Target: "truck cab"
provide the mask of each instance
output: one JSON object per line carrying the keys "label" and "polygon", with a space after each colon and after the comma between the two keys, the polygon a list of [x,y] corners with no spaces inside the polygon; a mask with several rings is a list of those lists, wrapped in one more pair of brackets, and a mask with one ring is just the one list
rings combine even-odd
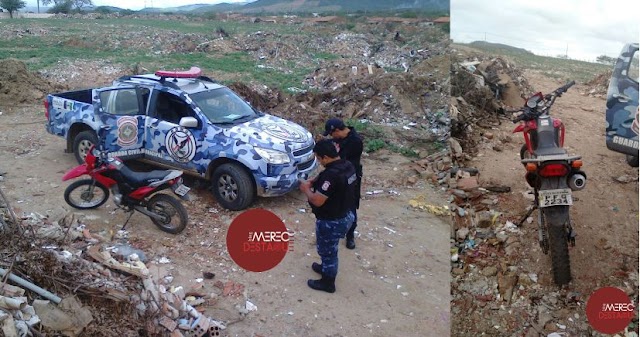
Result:
{"label": "truck cab", "polygon": [[639,47],[639,43],[630,43],[625,45],[616,61],[609,84],[606,103],[606,141],[607,149],[627,155],[627,163],[633,167],[638,167],[639,159],[638,135],[639,133],[639,114],[638,109],[639,91],[638,51]]}
{"label": "truck cab", "polygon": [[[194,67],[187,71],[159,71],[155,73],[137,76],[125,76],[113,81],[112,86],[92,90],[91,109],[87,108],[83,117],[61,123],[70,130],[74,130],[73,123],[84,123],[83,132],[65,132],[78,160],[82,160],[88,146],[96,142],[94,131],[106,124],[110,129],[104,141],[111,156],[136,159],[158,166],[182,170],[186,173],[205,180],[219,203],[227,209],[240,210],[247,208],[257,196],[280,196],[298,187],[300,178],[305,178],[319,167],[313,152],[314,141],[310,132],[295,123],[258,111],[229,88],[201,75],[200,69]],[[52,108],[75,104],[60,102],[53,96]],[[60,116],[54,109],[51,114]],[[47,126],[54,132],[55,126]]]}

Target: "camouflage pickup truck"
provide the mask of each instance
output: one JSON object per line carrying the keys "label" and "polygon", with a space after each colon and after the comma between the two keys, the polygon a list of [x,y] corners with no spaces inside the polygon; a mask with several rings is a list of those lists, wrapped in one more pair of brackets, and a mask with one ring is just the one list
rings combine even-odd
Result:
{"label": "camouflage pickup truck", "polygon": [[617,60],[613,70],[608,89],[606,105],[606,144],[609,149],[616,152],[622,153],[627,155],[627,163],[633,167],[638,167],[639,161],[639,114],[638,110],[639,96],[639,86],[638,79],[639,75],[638,58],[639,43],[629,43],[624,46]]}
{"label": "camouflage pickup truck", "polygon": [[97,142],[97,131],[102,125],[109,128],[105,143],[110,155],[126,159],[136,159],[162,167],[182,170],[186,173],[205,180],[220,204],[229,210],[241,210],[247,208],[257,196],[280,196],[298,187],[298,178],[303,178],[317,169],[318,164],[312,151],[314,143],[311,133],[295,123],[258,111],[228,88],[204,76],[199,68],[193,67],[188,71],[158,71],[153,74],[125,76],[113,81],[112,86],[47,95],[45,101],[46,129],[49,133],[66,138],[66,152],[73,152],[78,162],[82,163],[89,147]]}

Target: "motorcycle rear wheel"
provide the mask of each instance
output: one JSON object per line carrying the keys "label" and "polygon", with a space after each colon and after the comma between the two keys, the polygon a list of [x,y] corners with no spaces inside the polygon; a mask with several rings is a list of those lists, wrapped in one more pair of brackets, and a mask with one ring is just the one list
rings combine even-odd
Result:
{"label": "motorcycle rear wheel", "polygon": [[[102,184],[92,179],[84,179],[73,182],[65,189],[64,196],[65,201],[71,206],[77,209],[94,209],[104,204],[109,199],[109,190]],[[79,197],[80,200],[76,200],[75,194],[80,192]]]}
{"label": "motorcycle rear wheel", "polygon": [[[528,152],[528,150],[527,145],[525,144],[523,144],[520,151],[520,158],[521,160],[526,159],[530,159],[534,157]],[[522,163],[524,164],[522,165],[526,167],[526,164]]]}
{"label": "motorcycle rear wheel", "polygon": [[157,194],[152,197],[147,204],[147,210],[165,218],[164,221],[157,219],[151,217],[152,222],[162,231],[172,234],[177,234],[183,231],[186,227],[188,220],[188,215],[186,210],[182,204],[176,199],[166,194]]}
{"label": "motorcycle rear wheel", "polygon": [[571,281],[570,260],[569,256],[567,234],[565,226],[569,220],[569,206],[552,206],[554,207],[543,208],[542,211],[545,219],[552,262],[552,267],[554,282],[558,285],[563,285],[567,284]]}

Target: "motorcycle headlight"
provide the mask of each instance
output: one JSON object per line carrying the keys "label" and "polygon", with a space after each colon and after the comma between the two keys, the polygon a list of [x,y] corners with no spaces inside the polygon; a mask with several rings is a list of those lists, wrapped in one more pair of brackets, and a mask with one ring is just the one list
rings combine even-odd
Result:
{"label": "motorcycle headlight", "polygon": [[254,147],[255,151],[264,159],[270,164],[286,164],[290,162],[289,156],[286,153],[274,150],[261,148],[258,147]]}

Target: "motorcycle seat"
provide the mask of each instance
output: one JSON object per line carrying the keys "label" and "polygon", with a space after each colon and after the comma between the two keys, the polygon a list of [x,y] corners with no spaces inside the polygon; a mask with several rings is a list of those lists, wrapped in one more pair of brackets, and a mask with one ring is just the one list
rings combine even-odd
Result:
{"label": "motorcycle seat", "polygon": [[136,188],[144,186],[163,179],[173,171],[169,170],[155,170],[147,172],[137,172],[132,170],[125,166],[123,166],[119,169],[124,178],[125,177],[130,185]]}
{"label": "motorcycle seat", "polygon": [[554,147],[545,147],[543,148],[539,148],[534,151],[535,156],[543,156],[562,155],[567,154],[567,152],[564,148]]}

